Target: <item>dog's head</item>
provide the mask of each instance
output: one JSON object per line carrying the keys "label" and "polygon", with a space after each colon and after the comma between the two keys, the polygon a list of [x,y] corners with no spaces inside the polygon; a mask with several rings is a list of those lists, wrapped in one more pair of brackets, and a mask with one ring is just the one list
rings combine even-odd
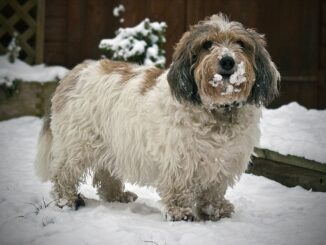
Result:
{"label": "dog's head", "polygon": [[168,81],[173,95],[181,102],[190,102],[194,104],[202,104],[209,107],[231,105],[237,103],[251,103],[259,106],[268,104],[278,93],[278,83],[280,79],[280,75],[265,48],[265,41],[264,36],[259,34],[253,30],[244,28],[243,25],[237,22],[230,22],[224,15],[220,14],[211,16],[210,18],[192,27],[191,30],[185,33],[177,45],[173,57],[173,61],[168,74]]}

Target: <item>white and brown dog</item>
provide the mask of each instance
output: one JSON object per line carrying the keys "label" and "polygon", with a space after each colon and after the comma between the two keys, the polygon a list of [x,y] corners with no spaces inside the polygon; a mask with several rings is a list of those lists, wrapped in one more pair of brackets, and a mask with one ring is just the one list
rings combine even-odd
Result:
{"label": "white and brown dog", "polygon": [[43,180],[51,180],[54,185],[54,192],[59,202],[76,208],[85,204],[78,192],[78,186],[90,169],[94,174],[94,183],[101,198],[108,201],[130,202],[138,198],[134,193],[124,191],[124,181],[156,187],[166,209],[166,217],[172,220],[218,220],[224,217],[230,217],[234,206],[224,198],[227,187],[233,185],[247,167],[253,149],[259,138],[260,107],[271,101],[278,93],[278,83],[280,76],[266,49],[263,36],[237,22],[231,22],[224,16],[219,14],[197,24],[184,34],[176,48],[170,68],[164,71],[154,67],[142,66],[106,60],[81,64],[74,68],[59,84],[52,100],[51,116],[46,118],[39,140],[39,147],[36,162],[36,169]]}

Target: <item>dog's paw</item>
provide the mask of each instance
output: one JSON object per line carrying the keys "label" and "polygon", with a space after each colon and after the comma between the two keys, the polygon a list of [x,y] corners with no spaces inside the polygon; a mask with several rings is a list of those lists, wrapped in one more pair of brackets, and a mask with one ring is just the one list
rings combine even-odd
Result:
{"label": "dog's paw", "polygon": [[191,208],[173,207],[174,208],[169,208],[165,216],[166,220],[171,221],[193,221],[195,220],[195,216],[193,215],[192,210]]}
{"label": "dog's paw", "polygon": [[76,197],[68,200],[68,199],[61,198],[57,200],[56,205],[61,208],[68,207],[72,208],[74,210],[78,210],[80,206],[85,206],[84,196],[82,194],[78,194]]}
{"label": "dog's paw", "polygon": [[233,212],[234,212],[234,205],[227,200],[224,200],[222,204],[219,208],[218,211],[220,218],[229,218],[231,217]]}
{"label": "dog's paw", "polygon": [[135,200],[139,197],[134,193],[129,191],[124,191],[126,192],[123,192],[119,199],[119,202],[123,203],[127,203],[137,201]]}
{"label": "dog's paw", "polygon": [[204,220],[218,221],[219,220],[222,218],[229,218],[231,217],[233,212],[234,212],[234,206],[227,200],[223,200],[223,202],[219,205],[217,206],[210,204],[202,207],[200,211],[200,218]]}

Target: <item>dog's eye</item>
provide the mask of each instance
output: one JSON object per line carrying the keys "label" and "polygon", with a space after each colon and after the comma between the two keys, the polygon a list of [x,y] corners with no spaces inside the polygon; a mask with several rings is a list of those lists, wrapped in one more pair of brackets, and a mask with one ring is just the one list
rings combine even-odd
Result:
{"label": "dog's eye", "polygon": [[213,43],[211,42],[213,41],[205,41],[202,46],[203,48],[203,49],[207,50],[211,48]]}
{"label": "dog's eye", "polygon": [[245,48],[245,45],[243,41],[239,40],[235,42],[242,48]]}

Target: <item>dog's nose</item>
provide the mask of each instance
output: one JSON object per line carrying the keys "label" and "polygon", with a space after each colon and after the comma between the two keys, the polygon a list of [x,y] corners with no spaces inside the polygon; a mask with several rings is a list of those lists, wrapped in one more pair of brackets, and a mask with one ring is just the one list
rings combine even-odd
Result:
{"label": "dog's nose", "polygon": [[219,62],[220,67],[222,68],[224,72],[231,74],[233,73],[233,72],[232,68],[233,69],[235,65],[235,63],[234,59],[230,56],[224,56]]}

